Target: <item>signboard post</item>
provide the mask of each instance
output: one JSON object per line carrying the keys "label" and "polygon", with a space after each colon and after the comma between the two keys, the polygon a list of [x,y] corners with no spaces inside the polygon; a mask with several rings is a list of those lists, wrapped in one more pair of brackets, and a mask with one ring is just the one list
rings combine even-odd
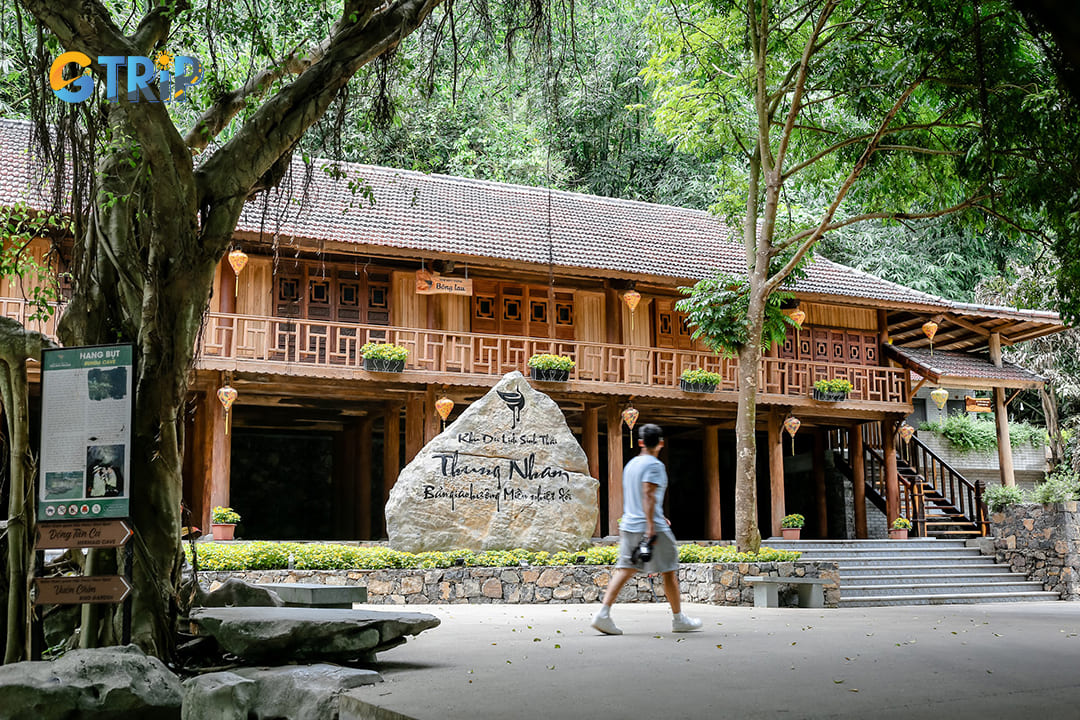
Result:
{"label": "signboard post", "polygon": [[43,349],[41,368],[41,453],[38,495],[36,547],[40,569],[45,549],[90,548],[123,548],[122,575],[34,578],[32,590],[32,605],[123,603],[122,642],[130,642],[132,549],[127,544],[133,533],[129,518],[131,441],[134,412],[134,349],[131,344]]}

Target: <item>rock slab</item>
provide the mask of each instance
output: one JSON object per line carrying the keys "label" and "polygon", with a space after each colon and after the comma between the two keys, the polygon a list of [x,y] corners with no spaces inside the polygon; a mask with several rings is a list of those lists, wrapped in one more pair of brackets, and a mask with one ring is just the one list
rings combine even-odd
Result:
{"label": "rock slab", "polygon": [[160,660],[146,655],[134,645],[96,649],[72,650],[54,661],[21,662],[0,667],[0,716],[12,720],[59,720],[68,718],[122,720],[139,720],[143,718],[180,718],[183,695],[180,681]]}
{"label": "rock slab", "polygon": [[431,614],[340,609],[282,608],[263,607],[259,608],[204,608],[193,610],[189,617],[192,634],[203,636],[212,636],[225,651],[252,662],[288,662],[374,660],[375,654],[403,644],[409,636],[440,625],[440,620]]}
{"label": "rock slab", "polygon": [[598,519],[598,481],[589,475],[587,458],[554,400],[531,386],[519,371],[506,374],[499,383],[421,450],[400,473],[385,508],[389,543],[394,549],[411,552],[465,549],[476,551],[520,548],[552,551],[581,549],[589,543]]}
{"label": "rock slab", "polygon": [[371,670],[348,668],[326,664],[265,668],[240,668],[235,673],[254,682],[257,689],[247,717],[269,720],[284,718],[291,720],[338,720],[341,694],[355,688],[382,682],[380,674]]}

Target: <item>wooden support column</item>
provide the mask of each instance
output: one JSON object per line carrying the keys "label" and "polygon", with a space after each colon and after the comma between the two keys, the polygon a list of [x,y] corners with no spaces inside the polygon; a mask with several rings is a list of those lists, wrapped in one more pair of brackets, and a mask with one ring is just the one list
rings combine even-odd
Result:
{"label": "wooden support column", "polygon": [[424,445],[425,420],[424,413],[424,403],[425,395],[421,393],[410,393],[407,398],[405,406],[405,463],[408,464],[417,455]]}
{"label": "wooden support column", "polygon": [[[599,409],[594,406],[586,406],[582,413],[582,447],[586,454],[590,477],[595,478],[599,481],[600,468],[599,445],[598,418]],[[598,537],[603,535],[600,516],[598,512],[597,523],[593,533]],[[598,491],[597,504],[599,508],[599,491]]]}
{"label": "wooden support column", "polygon": [[213,390],[208,390],[204,397],[203,406],[206,410],[204,427],[206,455],[204,464],[207,480],[204,486],[203,528],[210,528],[210,511],[215,506],[230,506],[231,435],[225,434],[225,417],[222,407]]}
{"label": "wooden support column", "polygon": [[722,534],[720,484],[719,443],[719,425],[706,425],[704,429],[703,456],[704,477],[706,485],[706,538],[710,540],[721,540]]}
{"label": "wooden support column", "polygon": [[828,538],[828,520],[825,472],[825,440],[824,429],[815,429],[813,433],[813,475],[815,487],[816,507],[816,516],[818,532],[818,536],[823,539]]}
{"label": "wooden support column", "polygon": [[782,535],[782,520],[786,513],[784,478],[784,465],[782,435],[782,422],[780,413],[775,410],[771,410],[768,417],[767,434],[769,471],[770,480],[771,536],[778,537]]}
{"label": "wooden support column", "polygon": [[868,536],[865,491],[865,460],[861,425],[855,425],[850,428],[849,435],[849,464],[852,469],[855,534],[857,539],[866,539]]}
{"label": "wooden support column", "polygon": [[437,399],[437,395],[434,388],[429,386],[425,394],[423,411],[424,415],[424,445],[434,439],[441,431],[441,421],[435,408],[435,403]]}
{"label": "wooden support column", "polygon": [[[995,410],[995,419],[1001,483],[1006,486],[1015,486],[1015,478],[1005,394],[1005,388],[995,387],[992,391]],[[990,333],[989,342],[990,359],[996,367],[1002,367],[1001,340],[1000,333]]]}
{"label": "wooden support column", "polygon": [[373,420],[369,415],[360,420],[358,432],[358,461],[355,475],[356,479],[355,532],[353,539],[367,540],[372,539],[372,480],[373,448],[372,444],[373,428]]}
{"label": "wooden support column", "polygon": [[607,534],[617,536],[619,532],[618,519],[622,516],[623,504],[622,479],[623,463],[623,447],[621,437],[621,415],[616,399],[609,399],[607,406],[606,418],[607,428],[607,450],[608,470],[607,474],[608,492],[608,513]]}
{"label": "wooden support column", "polygon": [[336,465],[340,465],[340,470],[336,470],[335,475],[340,485],[339,497],[342,504],[342,508],[334,508],[337,516],[337,537],[344,539],[358,539],[356,523],[357,513],[356,508],[359,502],[358,485],[357,481],[358,469],[364,459],[360,454],[358,426],[351,422],[338,435],[338,440],[335,444]]}
{"label": "wooden support column", "polygon": [[886,490],[886,504],[887,526],[891,527],[894,520],[900,516],[899,483],[897,469],[897,464],[895,442],[895,420],[888,418],[882,421],[882,452],[884,459],[884,467]]}
{"label": "wooden support column", "polygon": [[398,402],[386,402],[383,413],[384,424],[383,447],[383,484],[382,505],[379,509],[379,528],[385,532],[384,523],[385,514],[384,509],[391,490],[396,482],[400,468],[400,406]]}

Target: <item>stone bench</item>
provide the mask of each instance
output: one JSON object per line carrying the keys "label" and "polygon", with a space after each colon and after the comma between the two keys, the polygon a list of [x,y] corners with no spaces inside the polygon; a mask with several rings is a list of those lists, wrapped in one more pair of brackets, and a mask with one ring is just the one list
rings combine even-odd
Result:
{"label": "stone bench", "polygon": [[350,585],[327,585],[315,583],[261,583],[256,586],[268,589],[276,593],[288,607],[338,608],[351,609],[354,602],[363,603],[367,601],[367,587]]}
{"label": "stone bench", "polygon": [[831,581],[819,578],[796,577],[760,576],[745,577],[743,581],[754,586],[754,607],[772,608],[779,607],[778,585],[797,585],[798,595],[798,606],[804,608],[824,608],[824,597],[823,586]]}

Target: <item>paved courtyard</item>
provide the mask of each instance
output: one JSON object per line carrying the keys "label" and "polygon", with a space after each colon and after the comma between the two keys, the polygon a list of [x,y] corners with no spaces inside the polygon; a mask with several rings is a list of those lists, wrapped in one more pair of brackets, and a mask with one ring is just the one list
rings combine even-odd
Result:
{"label": "paved courtyard", "polygon": [[1080,603],[1029,603],[814,610],[787,608],[765,609],[684,605],[685,611],[706,621],[704,633],[672,634],[667,604],[618,604],[612,613],[624,636],[601,636],[587,626],[598,605],[535,605],[407,606],[440,617],[444,624],[380,656],[384,683],[352,691],[362,701],[417,719],[478,718],[661,718],[942,718],[946,720],[1050,717],[1080,718]]}

